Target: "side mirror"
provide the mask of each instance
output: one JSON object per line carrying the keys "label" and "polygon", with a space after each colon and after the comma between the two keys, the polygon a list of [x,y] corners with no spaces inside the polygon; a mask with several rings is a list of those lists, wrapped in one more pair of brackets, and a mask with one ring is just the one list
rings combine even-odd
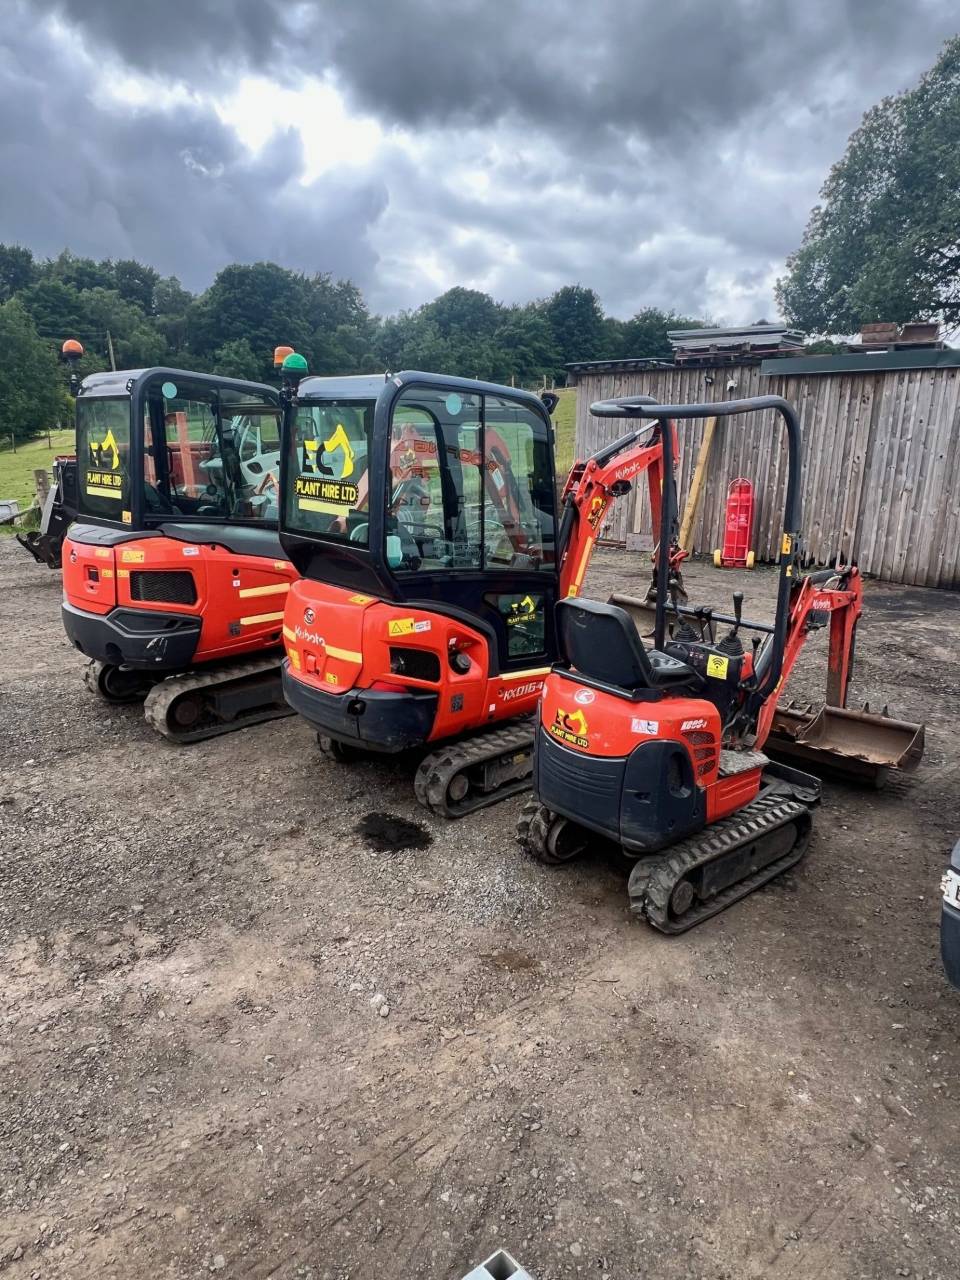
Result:
{"label": "side mirror", "polygon": [[548,415],[552,416],[559,402],[559,395],[554,392],[548,391],[544,391],[540,393],[540,397],[547,411]]}

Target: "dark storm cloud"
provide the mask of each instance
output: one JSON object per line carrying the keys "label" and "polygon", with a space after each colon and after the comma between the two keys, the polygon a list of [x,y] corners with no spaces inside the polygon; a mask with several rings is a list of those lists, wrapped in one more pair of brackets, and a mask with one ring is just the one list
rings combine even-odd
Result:
{"label": "dark storm cloud", "polygon": [[366,233],[386,205],[386,190],[376,175],[350,180],[326,179],[322,189],[301,186],[302,154],[299,136],[293,129],[273,139],[269,146],[253,157],[208,106],[159,97],[147,107],[97,106],[93,94],[109,69],[94,67],[41,27],[25,25],[0,48],[0,183],[0,240],[22,242],[40,253],[54,254],[66,245],[78,253],[101,257],[137,257],[199,289],[207,285],[217,269],[233,261],[267,257],[308,271],[327,269],[365,279],[376,262]]}
{"label": "dark storm cloud", "polygon": [[879,93],[900,87],[898,70],[927,62],[938,41],[956,31],[956,6],[949,0],[806,0],[802,6],[779,0],[590,0],[402,0],[301,0],[166,0],[163,5],[116,0],[33,0],[36,11],[58,14],[93,46],[114,49],[131,68],[186,80],[232,78],[240,66],[288,79],[333,70],[358,105],[390,122],[419,126],[491,122],[512,117],[556,133],[636,132],[658,142],[704,130],[713,134],[795,100],[828,99],[848,83],[877,85]]}
{"label": "dark storm cloud", "polygon": [[[821,183],[866,107],[915,81],[959,24],[953,0],[782,0],[510,0],[326,0],[167,0],[161,5],[118,0],[20,0],[18,30],[47,30],[26,16],[55,20],[110,76],[111,61],[161,85],[175,82],[206,96],[228,93],[243,74],[261,74],[294,90],[310,76],[329,77],[353,110],[376,117],[387,136],[367,167],[328,172],[308,190],[297,184],[294,138],[276,139],[253,158],[200,102],[128,113],[82,105],[91,85],[70,61],[41,49],[20,57],[20,89],[2,78],[0,109],[16,126],[0,135],[0,182],[15,174],[17,236],[50,252],[68,239],[77,250],[141,256],[202,285],[225,260],[266,258],[354,277],[380,309],[417,304],[451,283],[471,284],[510,301],[540,295],[574,279],[595,286],[612,312],[625,315],[648,303],[739,321],[773,313],[771,281],[797,243]],[[68,145],[53,124],[52,108],[84,121],[83,138]],[[11,239],[9,199],[0,203],[0,239]],[[414,136],[413,150],[394,139],[394,127]],[[150,179],[134,161],[146,155],[156,172]],[[469,179],[485,174],[487,190]]]}

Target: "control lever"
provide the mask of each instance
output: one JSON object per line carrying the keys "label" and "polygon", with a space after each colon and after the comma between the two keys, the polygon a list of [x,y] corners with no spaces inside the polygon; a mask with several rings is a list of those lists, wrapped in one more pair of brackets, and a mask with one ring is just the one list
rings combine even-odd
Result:
{"label": "control lever", "polygon": [[733,595],[733,603],[735,623],[720,643],[718,647],[726,654],[732,657],[737,657],[743,654],[743,646],[738,634],[742,618],[743,593],[737,590]]}
{"label": "control lever", "polygon": [[687,619],[680,614],[680,594],[687,598],[676,578],[672,576],[668,588],[672,604],[676,617],[676,625],[672,634],[673,642],[694,643],[698,642],[700,638]]}

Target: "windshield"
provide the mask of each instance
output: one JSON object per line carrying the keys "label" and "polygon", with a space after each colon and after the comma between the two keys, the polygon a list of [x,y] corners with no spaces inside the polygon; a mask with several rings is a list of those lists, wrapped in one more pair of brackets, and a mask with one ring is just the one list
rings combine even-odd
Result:
{"label": "windshield", "polygon": [[369,445],[373,427],[374,401],[333,400],[300,404],[286,446],[288,450],[284,518],[287,529],[347,541],[366,547],[369,542],[369,508],[368,475]]}
{"label": "windshield", "polygon": [[149,516],[277,523],[279,487],[279,407],[254,396],[204,385],[166,381],[150,389],[144,439],[144,511]]}
{"label": "windshield", "polygon": [[407,388],[395,404],[391,433],[390,460],[391,485],[387,514],[386,551],[388,563],[398,570],[517,569],[551,568],[554,561],[554,494],[548,429],[542,418],[524,405],[504,397],[465,394],[434,388]]}
{"label": "windshield", "polygon": [[77,403],[77,453],[80,478],[78,507],[82,515],[130,524],[131,514],[129,463],[130,443],[130,398],[116,398],[79,399]]}

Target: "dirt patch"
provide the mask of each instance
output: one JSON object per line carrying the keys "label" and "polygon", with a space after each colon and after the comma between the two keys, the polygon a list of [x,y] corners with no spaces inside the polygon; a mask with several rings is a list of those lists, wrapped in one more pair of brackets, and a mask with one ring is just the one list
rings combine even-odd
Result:
{"label": "dirt patch", "polygon": [[360,835],[369,847],[379,852],[401,852],[411,850],[422,850],[428,848],[432,842],[432,836],[422,824],[405,819],[394,814],[374,812],[366,815],[354,828],[356,834]]}
{"label": "dirt patch", "polygon": [[[0,651],[0,852],[0,1270],[5,1278],[225,1275],[278,1280],[457,1279],[502,1244],[539,1280],[808,1278],[953,1280],[960,1229],[958,996],[944,984],[937,953],[937,882],[957,832],[960,613],[945,592],[911,592],[909,621],[870,603],[900,592],[871,584],[859,633],[853,697],[927,723],[927,757],[920,771],[878,795],[828,784],[807,857],[789,876],[679,940],[664,939],[630,917],[623,874],[599,852],[569,867],[545,868],[522,855],[513,836],[522,796],[448,824],[416,805],[409,771],[326,761],[305,724],[292,717],[188,748],[171,748],[146,727],[138,708],[105,708],[86,690],[59,621],[60,581],[13,545],[0,544]],[[744,589],[746,616],[772,616],[775,582],[767,571],[721,573],[696,563],[685,574],[692,601],[729,608],[731,591]],[[644,592],[649,572],[637,556],[600,552],[587,583],[592,595]],[[818,698],[825,679],[825,640],[819,633],[790,683],[798,699]],[[365,838],[371,814],[400,820],[419,832],[410,857]]]}

